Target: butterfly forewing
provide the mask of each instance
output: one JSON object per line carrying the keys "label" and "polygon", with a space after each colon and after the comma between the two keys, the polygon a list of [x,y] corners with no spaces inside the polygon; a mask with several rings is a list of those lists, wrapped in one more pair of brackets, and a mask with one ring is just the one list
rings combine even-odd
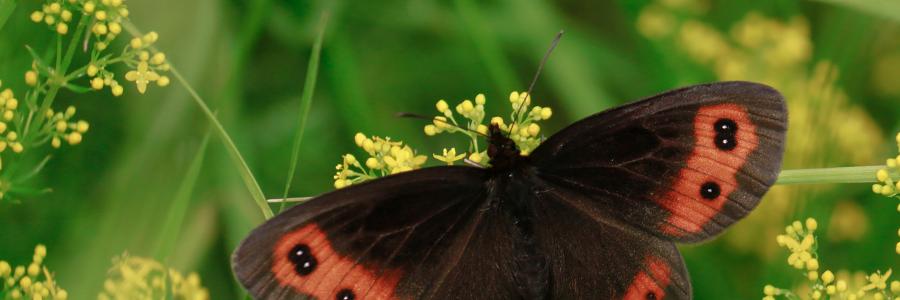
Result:
{"label": "butterfly forewing", "polygon": [[607,212],[633,226],[667,239],[688,242],[709,238],[744,216],[757,205],[761,197],[774,182],[780,169],[787,118],[783,97],[778,92],[764,85],[744,82],[727,82],[686,87],[590,116],[562,130],[540,145],[530,156],[540,178],[562,191],[576,196],[582,204]]}
{"label": "butterfly forewing", "polygon": [[[463,167],[441,167],[427,169],[388,177],[329,193],[287,210],[253,231],[234,253],[233,262],[237,277],[256,299],[404,299],[427,298],[443,299],[455,295],[464,295],[468,298],[488,298],[499,295],[512,295],[510,266],[503,263],[511,258],[513,224],[488,208],[487,175],[485,170]],[[470,289],[476,285],[485,285],[480,289]]]}

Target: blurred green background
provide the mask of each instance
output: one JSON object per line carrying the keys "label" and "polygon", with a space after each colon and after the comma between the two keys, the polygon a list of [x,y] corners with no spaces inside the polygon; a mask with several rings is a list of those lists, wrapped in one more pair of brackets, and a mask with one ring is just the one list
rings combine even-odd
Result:
{"label": "blurred green background", "polygon": [[[535,88],[535,104],[553,107],[555,114],[543,131],[551,133],[576,120],[606,108],[683,85],[730,79],[761,81],[777,87],[786,95],[790,110],[790,128],[785,168],[802,168],[880,164],[896,154],[894,135],[900,125],[900,5],[893,1],[709,1],[677,0],[584,2],[580,1],[408,1],[130,0],[131,20],[142,30],[160,32],[159,47],[214,109],[247,161],[267,197],[281,197],[300,109],[299,101],[319,16],[327,9],[331,14],[323,47],[317,85],[291,196],[315,195],[333,189],[331,177],[342,153],[361,153],[353,143],[354,132],[397,138],[428,154],[449,144],[466,145],[459,137],[425,138],[420,121],[392,117],[398,111],[433,114],[435,100],[446,99],[452,104],[486,93],[488,115],[507,114],[509,91],[524,90],[553,35],[562,28],[566,33]],[[156,258],[177,270],[198,272],[214,299],[234,299],[244,296],[230,272],[229,255],[236,245],[262,218],[218,138],[212,138],[182,226],[173,236],[161,230],[190,163],[208,129],[208,122],[178,83],[140,95],[129,82],[124,96],[116,99],[107,93],[61,94],[54,107],[75,106],[92,127],[80,146],[55,151],[48,167],[27,184],[54,190],[44,195],[0,202],[0,259],[27,264],[36,243],[46,244],[50,250],[46,263],[74,299],[93,299],[101,288],[112,258],[124,252],[153,257],[158,243],[175,242],[171,256]],[[683,247],[697,299],[749,299],[762,297],[762,285],[770,283],[789,288],[804,279],[785,263],[786,253],[775,245],[775,237],[791,220],[817,217],[820,225],[820,259],[825,269],[870,271],[898,266],[896,200],[873,195],[868,184],[808,186],[777,186],[750,217],[713,242]],[[23,76],[31,61],[24,45],[47,50],[54,33],[27,20],[40,1],[22,0],[0,33],[0,78],[5,86],[24,92]]]}

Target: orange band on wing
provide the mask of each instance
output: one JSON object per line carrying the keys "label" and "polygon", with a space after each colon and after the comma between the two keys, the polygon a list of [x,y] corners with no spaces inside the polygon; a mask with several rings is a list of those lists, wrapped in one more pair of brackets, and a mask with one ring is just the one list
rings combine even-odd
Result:
{"label": "orange band on wing", "polygon": [[[271,270],[280,285],[292,287],[296,292],[319,299],[335,299],[341,292],[352,293],[354,299],[395,299],[394,291],[401,277],[400,271],[374,268],[359,263],[354,259],[346,257],[335,251],[325,233],[315,224],[309,224],[284,235],[276,244],[273,251],[273,261]],[[315,259],[315,266],[312,271],[307,274],[301,274],[296,271],[297,266],[289,257],[298,245],[308,246],[309,254]]]}
{"label": "orange band on wing", "polygon": [[665,295],[665,289],[671,282],[670,274],[671,270],[668,264],[659,258],[654,256],[648,256],[644,262],[645,269],[637,273],[631,282],[622,299],[627,300],[663,299]]}
{"label": "orange band on wing", "polygon": [[[680,171],[669,192],[657,201],[671,213],[660,229],[667,234],[678,236],[701,232],[706,224],[717,215],[728,201],[728,195],[737,189],[739,185],[736,179],[736,173],[743,167],[747,158],[758,146],[755,126],[750,119],[746,109],[736,104],[721,104],[700,108],[694,120],[694,129],[695,145],[684,166]],[[729,142],[737,144],[730,149],[716,145],[716,141],[719,137],[714,125],[721,120],[731,120],[738,126]],[[710,199],[704,198],[700,191],[705,183],[716,184],[718,195]]]}

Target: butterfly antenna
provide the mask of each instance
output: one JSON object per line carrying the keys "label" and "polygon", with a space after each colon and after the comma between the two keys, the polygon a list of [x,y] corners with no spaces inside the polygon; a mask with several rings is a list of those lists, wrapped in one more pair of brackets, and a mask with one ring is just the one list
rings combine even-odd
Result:
{"label": "butterfly antenna", "polygon": [[[526,94],[525,98],[526,100],[531,97],[531,94],[539,76],[541,73],[544,66],[550,55],[558,44],[561,38],[564,33],[564,30],[560,30],[552,41],[548,49],[545,53],[538,67],[528,88]],[[525,105],[520,105],[517,109],[513,117],[517,117]],[[511,134],[508,131],[507,135]]]}
{"label": "butterfly antenna", "polygon": [[467,131],[484,137],[488,137],[487,135],[471,129],[465,128],[460,127],[455,124],[436,118],[414,113],[404,112],[395,113],[395,117],[420,119],[429,121],[438,122],[442,123],[450,127],[453,127],[463,131]]}

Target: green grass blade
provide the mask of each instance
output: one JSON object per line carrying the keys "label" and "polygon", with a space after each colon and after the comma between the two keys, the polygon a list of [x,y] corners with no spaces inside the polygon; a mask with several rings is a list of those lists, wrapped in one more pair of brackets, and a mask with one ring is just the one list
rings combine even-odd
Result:
{"label": "green grass blade", "polygon": [[872,15],[883,17],[900,22],[900,1],[888,0],[815,0],[817,1],[831,4],[850,8]]}
{"label": "green grass blade", "polygon": [[[329,16],[329,12],[325,12],[322,16],[318,27],[318,31],[309,60],[307,71],[300,104],[300,114],[298,120],[298,129],[294,137],[293,146],[287,178],[283,194],[283,199],[287,198],[299,160],[301,145],[312,101],[317,78],[321,51],[325,32]],[[285,202],[282,202],[281,206],[282,210]]]}
{"label": "green grass blade", "polygon": [[885,166],[860,166],[858,167],[846,167],[832,168],[810,169],[784,170],[779,176],[775,184],[815,184],[838,183],[873,183],[877,182],[875,174],[879,169],[885,168]]}
{"label": "green grass blade", "polygon": [[[274,215],[266,200],[265,196],[253,174],[237,147],[221,123],[206,103],[181,74],[175,66],[171,66],[170,71],[175,78],[188,92],[190,96],[199,107],[213,126],[214,131],[220,136],[231,159],[238,169],[241,178],[252,197],[266,219],[270,219]],[[131,22],[124,23],[126,30],[134,36],[144,36]]]}
{"label": "green grass blade", "polygon": [[191,97],[207,117],[212,124],[215,132],[219,135],[222,140],[229,155],[236,166],[245,185],[266,219],[270,219],[274,214],[269,206],[263,193],[247,163],[243,158],[230,136],[201,97],[183,77],[173,65],[170,71],[176,79],[189,93]]}
{"label": "green grass blade", "polygon": [[181,228],[188,210],[192,194],[202,168],[209,139],[209,134],[205,134],[201,144],[190,164],[185,175],[174,196],[171,208],[166,215],[166,219],[162,225],[161,232],[155,253],[157,258],[165,262],[174,250],[179,234]]}
{"label": "green grass blade", "polygon": [[15,9],[16,5],[15,0],[0,0],[0,28],[1,30]]}

